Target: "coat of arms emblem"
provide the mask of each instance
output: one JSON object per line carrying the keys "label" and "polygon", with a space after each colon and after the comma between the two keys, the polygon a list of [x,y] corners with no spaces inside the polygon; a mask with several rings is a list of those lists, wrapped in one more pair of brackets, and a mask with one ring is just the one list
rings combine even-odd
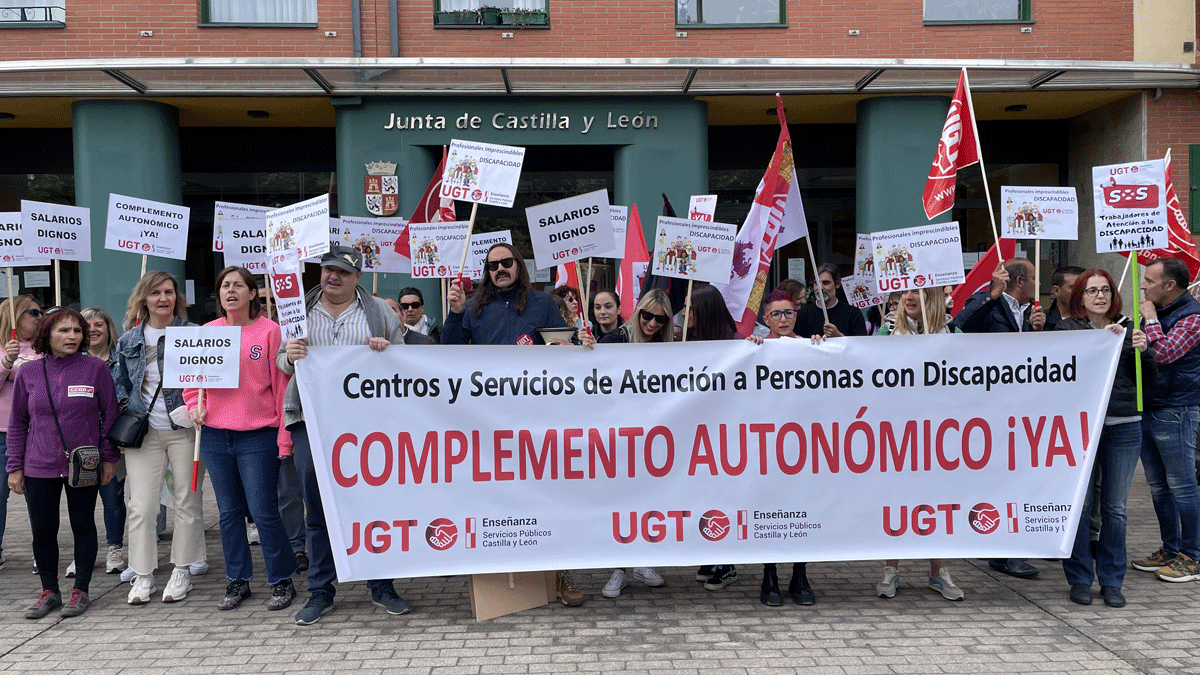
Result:
{"label": "coat of arms emblem", "polygon": [[398,179],[395,175],[396,164],[391,162],[381,162],[377,161],[366,164],[367,174],[365,178],[365,198],[368,211],[372,214],[378,216],[392,216],[398,209]]}

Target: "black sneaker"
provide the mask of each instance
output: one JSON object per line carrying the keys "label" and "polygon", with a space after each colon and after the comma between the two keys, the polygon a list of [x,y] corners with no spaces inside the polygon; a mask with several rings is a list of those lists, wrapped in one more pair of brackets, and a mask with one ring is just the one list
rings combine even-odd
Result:
{"label": "black sneaker", "polygon": [[288,578],[271,586],[272,591],[271,596],[267,603],[267,609],[272,611],[284,609],[291,605],[295,597],[296,593],[292,581]]}
{"label": "black sneaker", "polygon": [[704,584],[704,589],[712,591],[720,590],[729,585],[737,581],[737,575],[735,566],[731,565],[719,565],[715,567],[713,574]]}
{"label": "black sneaker", "polygon": [[705,565],[698,568],[696,575],[696,580],[702,583],[707,582],[712,576],[715,567],[711,565]]}
{"label": "black sneaker", "polygon": [[298,572],[303,572],[308,570],[310,565],[309,557],[307,555],[304,551],[296,551],[294,554]]}
{"label": "black sneaker", "polygon": [[243,601],[251,596],[251,591],[248,582],[243,580],[230,582],[227,586],[225,596],[218,603],[218,610],[231,610],[237,608]]}

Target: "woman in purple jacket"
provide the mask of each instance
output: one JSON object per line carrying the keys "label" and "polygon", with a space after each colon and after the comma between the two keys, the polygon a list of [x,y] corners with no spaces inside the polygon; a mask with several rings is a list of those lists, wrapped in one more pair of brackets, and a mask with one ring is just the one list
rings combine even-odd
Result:
{"label": "woman in purple jacket", "polygon": [[[81,446],[98,446],[102,459],[100,481],[106,485],[114,476],[119,453],[105,437],[118,411],[114,383],[105,363],[87,355],[87,323],[75,309],[52,308],[40,319],[32,341],[33,350],[42,355],[41,363],[20,369],[13,386],[13,401],[7,440],[7,483],[13,492],[26,494],[35,556],[44,590],[38,600],[26,610],[25,619],[40,619],[59,606],[63,617],[82,615],[89,603],[88,590],[98,550],[95,511],[98,486],[72,488],[67,483],[69,450]],[[58,559],[59,504],[64,489],[74,541],[74,559],[79,563],[74,585],[64,606],[57,581]]]}

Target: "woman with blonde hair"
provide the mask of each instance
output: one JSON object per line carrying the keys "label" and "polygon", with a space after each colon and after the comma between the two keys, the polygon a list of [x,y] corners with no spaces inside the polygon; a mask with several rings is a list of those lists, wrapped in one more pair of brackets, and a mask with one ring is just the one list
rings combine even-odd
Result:
{"label": "woman with blonde hair", "polygon": [[[629,343],[674,342],[673,310],[670,299],[662,289],[649,289],[638,302],[630,319],[618,329],[606,334],[600,342],[607,343]],[[584,346],[588,345],[588,339],[583,339]]]}
{"label": "woman with blonde hair", "polygon": [[[0,361],[0,455],[6,454],[7,434],[12,403],[13,391],[11,385],[16,377],[17,371],[24,363],[40,358],[31,345],[32,336],[42,313],[38,302],[31,295],[20,295],[0,302],[0,341],[5,342],[5,353]],[[3,540],[7,510],[7,503],[10,492],[8,484],[6,480],[0,487],[0,570],[6,561],[3,553]],[[12,319],[14,313],[17,318],[15,327]],[[35,563],[34,572],[38,572]]]}
{"label": "woman with blonde hair", "polygon": [[[165,603],[182,600],[191,589],[189,565],[206,560],[201,489],[191,492],[190,485],[195,431],[188,417],[180,389],[161,387],[166,327],[188,325],[185,299],[174,276],[162,271],[149,271],[137,282],[128,301],[124,324],[126,331],[119,339],[116,347],[117,370],[115,381],[118,399],[133,413],[149,414],[149,427],[140,447],[124,449],[128,491],[129,567],[133,572],[127,602],[133,605],[145,604],[156,590],[153,575],[158,559],[155,525],[167,466],[171,466],[174,478],[175,515],[171,555],[174,569],[161,597]],[[202,486],[204,465],[201,461],[197,483]]]}

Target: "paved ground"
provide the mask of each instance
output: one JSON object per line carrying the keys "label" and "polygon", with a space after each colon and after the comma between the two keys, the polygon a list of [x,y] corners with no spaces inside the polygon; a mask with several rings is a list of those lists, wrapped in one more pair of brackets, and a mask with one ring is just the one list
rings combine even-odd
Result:
{"label": "paved ground", "polygon": [[[93,605],[83,617],[63,620],[56,613],[40,621],[23,620],[23,609],[35,599],[40,585],[31,573],[28,522],[21,497],[11,498],[5,548],[9,561],[0,578],[0,672],[217,674],[296,671],[307,673],[554,673],[575,671],[685,674],[716,673],[1200,673],[1200,582],[1170,585],[1131,568],[1125,580],[1128,607],[1110,610],[1098,600],[1089,608],[1070,603],[1060,564],[1032,560],[1043,572],[1037,580],[1023,581],[994,574],[982,560],[952,560],[948,564],[967,601],[953,604],[924,587],[923,562],[904,563],[898,597],[885,601],[872,595],[881,562],[812,564],[809,574],[819,597],[817,606],[768,608],[758,603],[758,569],[747,566],[741,581],[718,593],[705,592],[688,568],[662,569],[667,585],[657,589],[630,587],[618,600],[599,596],[609,570],[578,571],[575,578],[590,595],[581,609],[552,605],[482,623],[472,621],[464,577],[403,580],[396,587],[415,607],[410,616],[390,617],[371,604],[364,583],[342,586],[335,611],[314,626],[295,626],[291,610],[267,612],[265,583],[238,611],[220,612],[215,606],[225,584],[211,491],[206,506],[211,573],[195,580],[196,589],[183,602],[132,607],[124,603],[128,585],[98,572],[92,583]],[[1144,479],[1138,474],[1130,502],[1130,553],[1141,556],[1157,548],[1156,529]],[[166,544],[159,546],[165,570]]]}

